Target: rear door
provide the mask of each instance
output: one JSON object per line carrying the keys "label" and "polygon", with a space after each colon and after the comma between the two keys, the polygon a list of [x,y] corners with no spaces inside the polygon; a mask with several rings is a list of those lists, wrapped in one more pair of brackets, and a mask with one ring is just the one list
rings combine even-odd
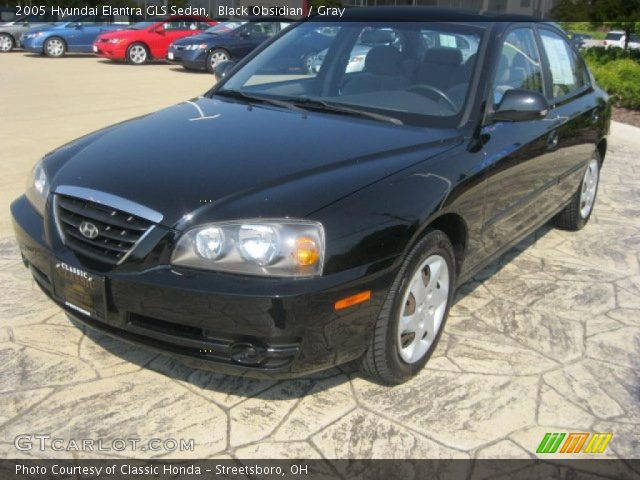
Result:
{"label": "rear door", "polygon": [[544,67],[547,97],[551,106],[550,114],[557,119],[554,160],[553,164],[554,174],[558,180],[558,187],[552,191],[553,198],[548,213],[566,203],[577,188],[587,162],[591,157],[598,139],[598,122],[604,113],[596,101],[588,72],[583,60],[562,34],[552,28],[540,26],[538,30]]}
{"label": "rear door", "polygon": [[[541,222],[544,209],[540,203],[548,200],[548,191],[552,188],[555,179],[553,138],[556,120],[553,115],[542,120],[515,122],[491,122],[483,128],[482,134],[485,139],[486,163],[488,168],[487,193],[483,231],[483,241],[486,252],[489,256],[520,238]],[[498,107],[506,91],[513,89],[526,89],[544,94],[546,89],[543,78],[541,57],[533,26],[525,24],[512,27],[504,35],[494,70],[491,94],[487,100],[488,115]]]}

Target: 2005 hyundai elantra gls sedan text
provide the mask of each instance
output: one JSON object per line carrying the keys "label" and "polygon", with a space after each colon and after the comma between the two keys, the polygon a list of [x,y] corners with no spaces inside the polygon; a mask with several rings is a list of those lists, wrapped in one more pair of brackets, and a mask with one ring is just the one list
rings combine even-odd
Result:
{"label": "2005 hyundai elantra gls sedan text", "polygon": [[[204,96],[91,134],[51,152],[36,165],[26,193],[11,205],[16,234],[25,263],[41,288],[75,320],[115,336],[172,354],[189,363],[228,373],[284,377],[300,375],[358,359],[365,373],[389,385],[407,380],[425,365],[441,334],[458,285],[550,219],[563,229],[582,229],[592,213],[607,145],[610,111],[608,101],[561,30],[552,25],[422,9],[371,9],[348,11],[341,22],[312,19],[296,25],[257,49]],[[375,46],[367,52],[363,71],[345,73],[350,54],[363,30],[393,30],[393,44]],[[300,71],[299,48],[308,37],[326,37],[330,43],[319,72]]]}

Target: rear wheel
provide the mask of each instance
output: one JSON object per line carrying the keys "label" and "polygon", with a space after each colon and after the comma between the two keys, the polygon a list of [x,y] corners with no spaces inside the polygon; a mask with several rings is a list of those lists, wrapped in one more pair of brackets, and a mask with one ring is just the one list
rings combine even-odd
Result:
{"label": "rear wheel", "polygon": [[601,162],[601,158],[599,152],[595,152],[588,164],[579,187],[572,198],[571,202],[553,219],[553,223],[559,228],[572,231],[576,231],[582,229],[589,220],[594,206],[598,190]]}
{"label": "rear wheel", "polygon": [[149,59],[149,54],[148,50],[144,44],[140,43],[132,43],[128,48],[126,54],[126,61],[131,64],[140,65],[146,63]]}
{"label": "rear wheel", "polygon": [[0,52],[9,52],[14,48],[15,44],[13,37],[10,35],[5,33],[1,33],[3,34],[0,34]]}
{"label": "rear wheel", "polygon": [[64,56],[66,52],[67,48],[66,44],[63,39],[57,37],[53,37],[46,40],[44,44],[44,52],[46,56],[54,58],[58,58]]}
{"label": "rear wheel", "polygon": [[421,239],[406,258],[388,294],[376,324],[371,344],[362,359],[361,366],[364,373],[376,380],[386,384],[398,384],[407,380],[419,372],[424,366],[433,352],[439,340],[453,299],[455,280],[455,259],[452,246],[447,236],[442,231],[434,230]]}
{"label": "rear wheel", "polygon": [[209,53],[207,57],[206,64],[207,70],[211,73],[213,73],[216,66],[221,62],[230,60],[230,56],[225,50],[219,49],[214,49]]}

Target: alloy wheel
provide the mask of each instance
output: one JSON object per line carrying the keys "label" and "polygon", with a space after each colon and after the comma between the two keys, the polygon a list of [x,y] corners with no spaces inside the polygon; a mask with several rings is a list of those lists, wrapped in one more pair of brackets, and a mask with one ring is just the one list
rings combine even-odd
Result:
{"label": "alloy wheel", "polygon": [[47,55],[54,57],[58,57],[64,54],[65,47],[63,41],[56,38],[54,38],[47,41],[46,45]]}
{"label": "alloy wheel", "polygon": [[397,334],[398,348],[402,360],[409,364],[417,362],[428,352],[437,336],[446,312],[449,295],[449,271],[446,260],[441,255],[433,255],[424,260],[411,279],[404,295]]}
{"label": "alloy wheel", "polygon": [[129,57],[132,62],[136,64],[141,64],[146,62],[147,58],[147,52],[145,48],[141,45],[134,45],[130,47],[129,53]]}
{"label": "alloy wheel", "polygon": [[580,214],[583,219],[586,219],[589,215],[593,207],[596,195],[599,179],[599,165],[598,160],[594,158],[590,161],[582,181],[580,197]]}
{"label": "alloy wheel", "polygon": [[214,69],[220,62],[229,60],[229,58],[224,52],[220,51],[215,51],[210,54],[209,62],[210,62],[211,69]]}
{"label": "alloy wheel", "polygon": [[4,34],[6,35],[0,35],[0,52],[8,52],[12,50],[13,46],[13,42],[12,38],[8,35]]}

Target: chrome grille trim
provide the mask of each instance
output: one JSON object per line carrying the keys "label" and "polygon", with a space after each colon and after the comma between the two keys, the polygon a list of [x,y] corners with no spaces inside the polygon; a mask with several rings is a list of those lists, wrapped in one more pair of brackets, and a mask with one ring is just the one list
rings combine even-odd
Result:
{"label": "chrome grille trim", "polygon": [[[155,221],[142,217],[140,213],[155,219],[162,218],[160,214],[130,201],[101,192],[73,187],[72,189],[59,187],[53,197],[54,214],[55,224],[61,239],[66,246],[82,256],[113,266],[121,264],[133,253],[139,244],[155,227]],[[99,235],[94,239],[84,238],[77,229],[83,221],[89,221],[98,227]],[[83,196],[72,196],[65,192],[79,193]],[[115,200],[116,205],[107,203],[107,200]],[[127,206],[136,212],[124,210]]]}
{"label": "chrome grille trim", "polygon": [[108,208],[113,208],[142,218],[154,223],[160,223],[163,218],[163,214],[137,203],[118,196],[96,190],[74,186],[61,185],[55,188],[55,193],[63,195],[78,198],[103,205]]}

